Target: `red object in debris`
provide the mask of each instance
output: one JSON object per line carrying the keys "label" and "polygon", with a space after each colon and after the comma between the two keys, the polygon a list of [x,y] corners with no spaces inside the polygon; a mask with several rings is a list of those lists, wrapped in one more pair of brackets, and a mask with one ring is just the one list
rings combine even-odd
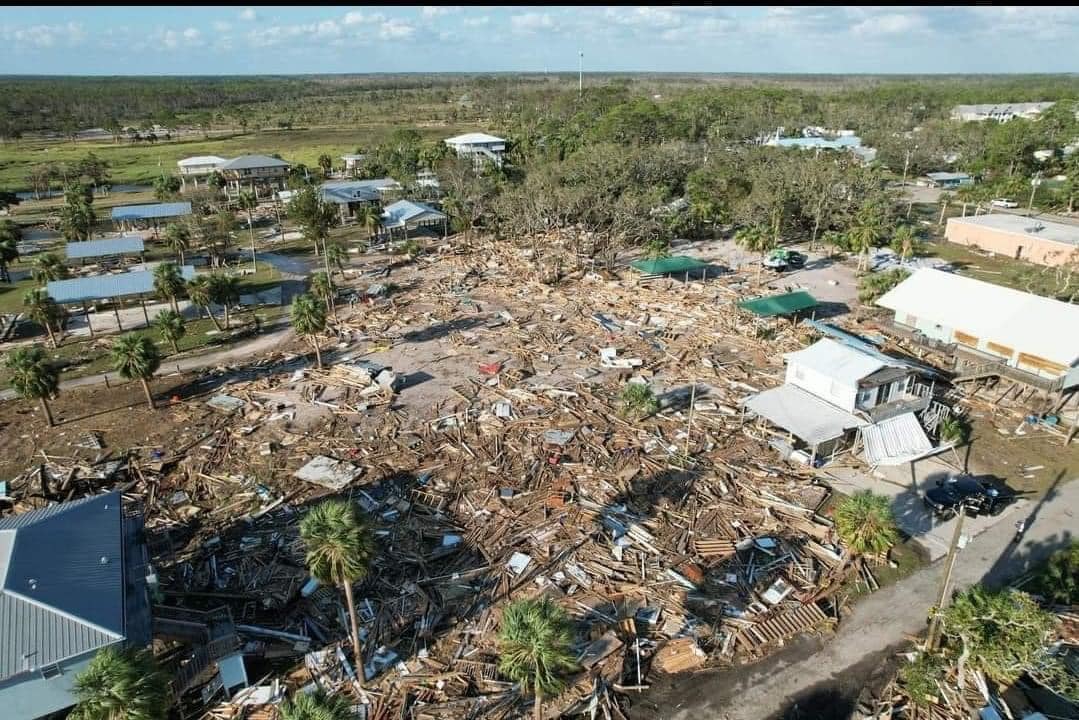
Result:
{"label": "red object in debris", "polygon": [[480,364],[479,368],[482,373],[488,375],[496,375],[500,372],[502,364],[501,361],[485,364]]}
{"label": "red object in debris", "polygon": [[678,567],[678,571],[689,580],[695,584],[703,584],[705,577],[700,567],[694,563],[690,562],[686,562]]}
{"label": "red object in debris", "polygon": [[178,403],[182,401],[181,397],[177,395],[173,395],[170,399],[172,403]]}
{"label": "red object in debris", "polygon": [[554,454],[548,457],[548,463],[552,465],[556,465],[560,462],[561,454]]}

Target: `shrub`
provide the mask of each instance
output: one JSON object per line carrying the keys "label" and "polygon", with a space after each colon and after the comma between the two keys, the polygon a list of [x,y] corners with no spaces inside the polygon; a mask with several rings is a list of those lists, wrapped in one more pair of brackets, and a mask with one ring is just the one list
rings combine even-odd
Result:
{"label": "shrub", "polygon": [[628,383],[622,391],[621,398],[624,414],[631,415],[641,419],[656,412],[659,408],[659,402],[655,397],[650,386],[642,383]]}
{"label": "shrub", "polygon": [[885,552],[898,541],[898,533],[889,498],[865,490],[845,498],[839,503],[835,515],[837,530],[841,540],[857,553],[866,554],[876,554]]}

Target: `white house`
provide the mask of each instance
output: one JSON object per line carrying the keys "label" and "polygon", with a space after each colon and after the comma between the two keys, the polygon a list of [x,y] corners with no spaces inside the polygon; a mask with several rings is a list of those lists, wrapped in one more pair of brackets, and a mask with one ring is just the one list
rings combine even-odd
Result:
{"label": "white house", "polygon": [[210,155],[206,156],[198,156],[182,159],[177,162],[182,185],[182,189],[186,188],[186,181],[190,178],[196,188],[199,184],[199,178],[204,178],[217,171],[228,162],[225,158]]}
{"label": "white house", "polygon": [[[868,352],[826,337],[803,350],[784,355],[787,365],[784,385],[753,395],[744,401],[743,408],[762,420],[785,431],[788,435],[787,446],[794,451],[797,445],[805,446],[809,460],[834,455],[849,445],[859,431],[874,448],[873,465],[927,451],[931,446],[915,415],[929,406],[933,390],[918,381],[916,369],[908,363],[877,353]],[[893,433],[902,439],[898,442],[886,443],[881,438],[889,438]]]}
{"label": "white house", "polygon": [[1063,390],[1079,385],[1079,306],[934,269],[920,269],[877,300],[875,304],[893,311],[896,327],[940,343],[954,344],[956,351],[986,363],[996,363],[1020,372],[1005,373],[1014,379],[1025,380],[1024,375],[1046,379]]}
{"label": "white house", "polygon": [[459,157],[472,157],[477,163],[488,160],[500,167],[503,163],[506,149],[506,141],[501,138],[481,132],[473,132],[454,137],[444,140],[445,144],[455,151]]}

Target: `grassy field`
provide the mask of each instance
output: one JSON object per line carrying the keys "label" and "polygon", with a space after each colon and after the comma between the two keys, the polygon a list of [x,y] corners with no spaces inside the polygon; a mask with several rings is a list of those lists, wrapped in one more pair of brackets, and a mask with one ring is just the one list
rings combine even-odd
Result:
{"label": "grassy field", "polygon": [[[394,126],[383,120],[348,128],[320,128],[285,130],[264,130],[206,139],[188,138],[149,145],[126,142],[96,141],[65,142],[49,141],[23,141],[6,144],[0,154],[0,189],[23,190],[30,188],[26,176],[32,165],[50,162],[74,164],[91,151],[109,163],[112,180],[115,184],[148,184],[163,171],[175,174],[177,161],[186,157],[201,155],[216,155],[228,158],[246,154],[279,154],[290,162],[315,167],[319,156],[326,152],[338,163],[341,154],[378,143],[393,130]],[[427,139],[445,138],[467,128],[448,125],[416,128]]]}

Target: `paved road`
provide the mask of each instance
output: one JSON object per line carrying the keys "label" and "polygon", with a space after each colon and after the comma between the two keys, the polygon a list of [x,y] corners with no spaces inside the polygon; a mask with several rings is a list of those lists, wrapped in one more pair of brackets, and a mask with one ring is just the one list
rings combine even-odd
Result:
{"label": "paved road", "polygon": [[[261,335],[248,342],[215,352],[197,355],[177,360],[166,359],[157,372],[157,376],[169,375],[178,371],[187,371],[216,366],[239,360],[250,360],[253,356],[276,347],[290,340],[294,334],[287,318],[266,326],[268,328],[280,328]],[[62,381],[59,386],[63,390],[103,383],[107,375],[109,382],[125,383],[114,371]],[[15,399],[15,392],[8,389],[0,392],[0,401]]]}
{"label": "paved road", "polygon": [[[763,662],[745,668],[691,676],[676,676],[669,682],[656,684],[634,708],[633,717],[661,717],[676,720],[757,720],[785,715],[797,705],[812,712],[821,706],[837,709],[802,717],[847,717],[859,691],[906,640],[926,628],[927,609],[935,602],[941,576],[941,562],[934,563],[892,586],[864,598],[840,625],[836,637],[823,641],[803,637]],[[998,585],[1022,573],[1071,540],[1072,530],[1079,528],[1079,481],[1059,485],[1041,502],[1033,502],[1025,508],[1029,529],[1019,547],[1013,544],[1013,523],[999,523],[985,530],[960,553],[954,577],[959,589],[981,582]]]}

